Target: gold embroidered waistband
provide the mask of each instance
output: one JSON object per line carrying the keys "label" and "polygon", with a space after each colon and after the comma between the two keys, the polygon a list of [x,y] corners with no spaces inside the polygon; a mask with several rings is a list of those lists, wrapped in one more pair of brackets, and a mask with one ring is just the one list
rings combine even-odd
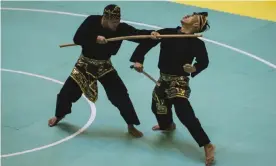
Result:
{"label": "gold embroidered waistband", "polygon": [[169,75],[169,74],[160,73],[160,79],[158,80],[167,82],[176,81],[184,81],[188,84],[189,82],[189,78],[186,76]]}
{"label": "gold embroidered waistband", "polygon": [[84,61],[97,66],[100,65],[108,63],[111,64],[111,60],[110,59],[106,60],[99,60],[93,59],[86,57],[85,56],[81,54],[79,58],[80,59]]}
{"label": "gold embroidered waistband", "polygon": [[81,55],[78,60],[73,69],[70,76],[74,79],[79,86],[86,97],[92,102],[96,102],[96,101],[98,97],[98,88],[97,83],[98,79],[104,76],[108,73],[115,70],[112,64],[110,59],[106,60],[97,60],[85,57],[86,56]]}
{"label": "gold embroidered waistband", "polygon": [[157,94],[158,98],[164,98],[164,97],[168,99],[177,97],[188,98],[189,98],[191,91],[190,87],[189,86],[189,78],[185,76],[179,76],[160,73],[160,77],[158,81],[159,83],[160,81],[161,85],[160,87],[156,87],[153,93],[154,96],[156,97]]}

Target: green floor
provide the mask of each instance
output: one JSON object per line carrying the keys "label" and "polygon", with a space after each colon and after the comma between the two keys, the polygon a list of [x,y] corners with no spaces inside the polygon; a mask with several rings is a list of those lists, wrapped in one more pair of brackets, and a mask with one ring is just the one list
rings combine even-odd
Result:
{"label": "green floor", "polygon": [[[144,137],[140,139],[133,139],[126,134],[125,124],[118,111],[108,100],[101,85],[99,87],[100,96],[96,106],[96,118],[94,105],[89,103],[83,98],[73,106],[73,113],[57,127],[51,129],[47,125],[47,121],[54,113],[56,96],[65,80],[70,73],[80,53],[80,47],[59,48],[58,45],[71,42],[76,29],[88,14],[101,14],[102,10],[109,2],[3,2],[1,12],[2,25],[1,78],[2,105],[1,110],[1,154],[2,166],[72,166],[89,165],[102,166],[113,165],[150,166],[155,164],[159,166],[178,165],[199,166],[203,165],[204,153],[197,145],[188,132],[176,118],[177,131],[170,136],[151,131],[151,127],[157,123],[151,111],[151,94],[154,84],[142,75],[130,70],[129,58],[137,45],[129,42],[124,42],[117,56],[113,57],[113,63],[129,90],[130,95],[142,123],[139,127],[144,133]],[[192,93],[191,100],[196,113],[212,141],[217,147],[217,166],[246,166],[273,165],[276,152],[275,114],[276,106],[276,46],[276,23],[264,21],[217,12],[208,10],[211,28],[204,36],[209,53],[210,63],[209,68],[191,82]],[[122,7],[123,21],[131,21],[135,27],[151,29],[165,27],[176,27],[183,15],[196,11],[201,9],[167,2],[116,2]],[[159,46],[149,51],[145,64],[145,70],[158,79],[157,62],[158,58]],[[84,126],[86,130],[80,134],[76,133]]]}

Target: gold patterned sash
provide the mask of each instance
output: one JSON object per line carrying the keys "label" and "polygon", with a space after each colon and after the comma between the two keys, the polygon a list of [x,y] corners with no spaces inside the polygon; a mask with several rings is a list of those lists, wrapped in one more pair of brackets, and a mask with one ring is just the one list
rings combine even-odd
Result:
{"label": "gold patterned sash", "polygon": [[95,103],[97,101],[98,97],[98,91],[97,80],[105,75],[110,72],[114,70],[114,68],[112,64],[110,59],[108,60],[96,60],[85,57],[81,55],[75,65],[70,75],[77,83],[80,87],[83,93],[90,101]]}
{"label": "gold patterned sash", "polygon": [[155,87],[152,95],[153,95],[153,99],[155,102],[157,110],[157,114],[167,114],[168,109],[167,106],[168,99],[175,98],[175,97],[188,98],[190,97],[191,90],[189,86],[189,78],[184,76],[177,76],[165,74],[161,73],[160,77],[158,81],[159,82],[161,86],[159,87],[157,86]]}
{"label": "gold patterned sash", "polygon": [[191,90],[189,86],[189,78],[185,76],[178,76],[165,74],[161,73],[159,80],[160,83],[162,87],[162,83],[163,84],[167,98],[181,97],[185,98],[189,98],[190,96]]}

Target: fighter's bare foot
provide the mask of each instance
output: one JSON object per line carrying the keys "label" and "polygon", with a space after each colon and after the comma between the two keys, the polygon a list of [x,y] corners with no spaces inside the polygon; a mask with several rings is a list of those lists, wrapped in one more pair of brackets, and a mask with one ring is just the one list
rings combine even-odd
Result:
{"label": "fighter's bare foot", "polygon": [[215,146],[211,144],[207,144],[209,145],[204,146],[206,160],[205,161],[205,165],[207,166],[211,166],[214,162],[215,158],[214,153],[215,155]]}
{"label": "fighter's bare foot", "polygon": [[54,117],[50,119],[49,118],[48,123],[49,127],[54,127],[52,126],[58,125],[56,124],[64,118],[60,118]]}
{"label": "fighter's bare foot", "polygon": [[133,136],[137,138],[139,138],[143,136],[143,133],[141,132],[132,125],[128,125],[128,133]]}
{"label": "fighter's bare foot", "polygon": [[[162,131],[172,131],[176,129],[176,126],[174,122],[170,127]],[[159,125],[156,125],[152,127],[152,130],[156,131],[161,130]]]}

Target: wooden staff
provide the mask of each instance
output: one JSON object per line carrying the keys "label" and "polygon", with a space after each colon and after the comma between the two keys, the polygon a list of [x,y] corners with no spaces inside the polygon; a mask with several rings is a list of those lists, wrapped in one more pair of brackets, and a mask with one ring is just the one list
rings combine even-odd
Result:
{"label": "wooden staff", "polygon": [[[134,36],[128,36],[118,37],[106,39],[108,42],[124,40],[142,39],[152,38],[151,37],[153,36],[151,35],[136,35]],[[184,34],[182,35],[158,35],[155,37],[160,38],[178,38],[195,37],[202,37],[202,35],[200,34]],[[62,44],[64,45],[59,45],[60,48],[72,46],[76,46],[76,44]]]}
{"label": "wooden staff", "polygon": [[[142,71],[143,74],[151,80],[158,86],[160,86],[160,83],[154,79],[154,78],[144,71]],[[131,65],[130,68],[133,69],[134,67],[134,65]]]}

